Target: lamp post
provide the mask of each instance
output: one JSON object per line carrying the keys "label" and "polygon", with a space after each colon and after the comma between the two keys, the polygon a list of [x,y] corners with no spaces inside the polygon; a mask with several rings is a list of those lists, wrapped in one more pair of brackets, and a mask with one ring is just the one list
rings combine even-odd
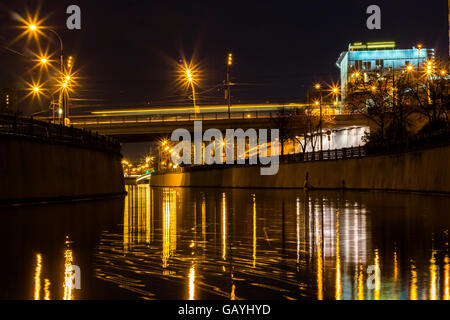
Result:
{"label": "lamp post", "polygon": [[323,147],[323,143],[322,132],[323,128],[322,127],[322,98],[321,87],[320,83],[318,83],[315,85],[315,89],[319,92],[320,96],[319,104],[320,104],[319,122],[320,134],[320,151],[322,151]]}
{"label": "lamp post", "polygon": [[[68,102],[69,98],[67,90],[65,90],[67,86],[67,81],[65,87],[63,84],[63,90],[61,90],[59,100],[59,113],[62,109],[63,116],[62,118],[65,125],[68,118],[69,111],[68,108]],[[60,44],[60,72],[64,82],[65,73],[64,62],[64,51],[62,38],[60,36],[56,31],[51,28],[46,27],[42,30],[47,30],[56,36]],[[32,24],[28,26],[31,31],[35,31],[39,28],[36,25]],[[42,64],[48,61],[45,59],[41,59]],[[67,101],[64,99],[67,95]]]}
{"label": "lamp post", "polygon": [[227,65],[227,98],[228,112],[229,120],[231,117],[231,101],[230,82],[230,74],[232,63],[232,53],[230,53],[228,54]]}
{"label": "lamp post", "polygon": [[420,73],[420,61],[422,46],[423,45],[419,44],[417,45],[418,51],[418,73]]}
{"label": "lamp post", "polygon": [[195,88],[195,86],[192,71],[188,68],[186,68],[186,76],[187,80],[189,83],[192,89],[193,99],[193,101],[195,113],[199,113],[199,111],[196,105]]}

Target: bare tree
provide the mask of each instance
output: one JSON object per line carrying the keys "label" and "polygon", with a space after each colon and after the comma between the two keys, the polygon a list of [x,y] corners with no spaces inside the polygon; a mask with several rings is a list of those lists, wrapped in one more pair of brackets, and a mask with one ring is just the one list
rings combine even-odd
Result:
{"label": "bare tree", "polygon": [[346,110],[354,114],[360,114],[372,121],[379,129],[380,138],[384,141],[386,138],[386,128],[390,125],[392,118],[394,94],[393,83],[393,79],[395,76],[391,78],[387,72],[381,73],[374,73],[366,74],[363,76],[359,75],[358,77],[354,75],[352,81],[349,82],[347,89],[347,94],[343,104]]}
{"label": "bare tree", "polygon": [[271,119],[272,125],[277,129],[279,129],[279,135],[281,151],[281,155],[285,154],[284,151],[285,144],[295,136],[295,124],[297,117],[295,112],[293,109],[282,107],[276,113]]}

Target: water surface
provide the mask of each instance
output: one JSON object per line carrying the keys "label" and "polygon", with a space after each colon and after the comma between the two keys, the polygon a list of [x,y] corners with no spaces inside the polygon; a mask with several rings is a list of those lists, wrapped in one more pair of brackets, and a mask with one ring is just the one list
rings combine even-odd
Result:
{"label": "water surface", "polygon": [[[450,197],[400,193],[351,192],[327,191],[224,189],[152,188],[147,185],[127,186],[128,196],[124,199],[30,207],[0,209],[2,219],[0,239],[3,247],[1,269],[3,278],[0,288],[0,298],[8,299],[306,299],[450,299],[450,265],[448,248],[450,219]],[[79,266],[81,273],[81,289],[70,288],[71,264]]]}

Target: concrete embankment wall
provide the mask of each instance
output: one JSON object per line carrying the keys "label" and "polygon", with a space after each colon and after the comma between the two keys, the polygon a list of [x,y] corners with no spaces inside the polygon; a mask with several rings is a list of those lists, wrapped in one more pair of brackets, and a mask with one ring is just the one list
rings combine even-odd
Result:
{"label": "concrete embankment wall", "polygon": [[121,155],[117,152],[112,152],[68,144],[60,143],[49,143],[21,137],[0,137],[0,204],[17,204],[31,202],[69,200],[119,195],[124,193],[124,185],[121,162]]}
{"label": "concrete embankment wall", "polygon": [[259,167],[255,166],[196,171],[184,173],[171,173],[152,176],[150,184],[154,186],[215,187],[270,188],[303,188],[307,172],[309,176],[309,183],[312,187],[320,189],[338,189],[342,187],[342,181],[345,181],[345,188],[352,189],[393,190],[446,193],[450,193],[450,146],[446,146],[419,151],[390,155],[373,156],[361,158],[281,164],[277,175],[271,176],[261,176]]}

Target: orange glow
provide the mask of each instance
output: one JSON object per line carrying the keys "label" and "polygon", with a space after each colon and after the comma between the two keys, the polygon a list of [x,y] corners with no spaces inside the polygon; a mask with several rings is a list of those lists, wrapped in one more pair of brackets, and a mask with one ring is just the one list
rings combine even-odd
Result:
{"label": "orange glow", "polygon": [[232,64],[232,53],[229,53],[228,56],[228,61],[227,62],[228,66],[231,66]]}
{"label": "orange glow", "polygon": [[42,257],[41,254],[37,254],[36,257],[36,262],[35,275],[34,279],[35,279],[34,299],[35,300],[40,300],[41,280],[42,261]]}

